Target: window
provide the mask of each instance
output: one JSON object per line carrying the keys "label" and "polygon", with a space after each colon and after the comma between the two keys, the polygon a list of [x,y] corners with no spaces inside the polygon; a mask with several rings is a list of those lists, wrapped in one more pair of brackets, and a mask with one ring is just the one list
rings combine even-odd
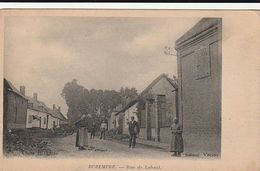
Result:
{"label": "window", "polygon": [[46,124],[46,118],[44,116],[44,124]]}
{"label": "window", "polygon": [[207,46],[208,47],[203,47],[199,49],[194,53],[196,53],[196,57],[197,63],[196,62],[197,75],[196,79],[200,79],[210,76],[211,65],[210,64],[211,62],[209,52],[209,47]]}

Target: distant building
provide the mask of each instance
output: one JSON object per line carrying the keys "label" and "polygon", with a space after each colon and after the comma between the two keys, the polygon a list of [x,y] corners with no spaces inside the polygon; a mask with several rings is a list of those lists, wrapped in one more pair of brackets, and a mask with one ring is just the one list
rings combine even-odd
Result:
{"label": "distant building", "polygon": [[221,149],[221,26],[221,19],[215,18],[204,18],[176,41],[177,59],[178,69],[179,89],[178,93],[179,97],[179,111],[180,121],[183,126],[183,130],[184,146],[185,152],[197,153],[201,153],[205,152],[210,153],[220,153]]}
{"label": "distant building", "polygon": [[61,112],[61,108],[59,106],[58,109],[54,103],[53,106],[52,110],[49,109],[49,110],[51,113],[52,119],[51,117],[52,121],[53,125],[52,124],[53,128],[55,126],[57,128],[61,127],[60,126],[68,123],[66,118],[65,117]]}
{"label": "distant building", "polygon": [[138,100],[134,100],[134,101],[129,102],[124,108],[117,113],[115,115],[117,119],[119,126],[118,124],[118,129],[120,129],[119,132],[123,134],[129,134],[128,127],[127,121],[128,123],[133,115],[134,116],[136,121],[139,121],[137,113],[137,108]]}
{"label": "distant building", "polygon": [[43,102],[39,101],[37,96],[39,95],[36,92],[35,94],[34,92],[33,97],[26,97],[29,99],[27,111],[27,117],[26,128],[40,128],[47,129],[49,128],[48,123],[49,119],[48,119],[50,114],[49,113],[45,106],[46,106]]}
{"label": "distant building", "polygon": [[27,108],[28,100],[25,96],[25,87],[21,86],[20,89],[21,92],[20,92],[13,86],[11,82],[6,79],[4,79],[4,122],[3,120],[4,129],[5,131],[15,129],[24,129],[26,128],[26,124]]}
{"label": "distant building", "polygon": [[47,106],[44,102],[38,100],[37,93],[33,93],[33,98],[29,97],[27,98],[29,99],[27,113],[27,121],[26,128],[37,128],[48,129],[59,128],[61,124],[67,124],[67,120],[62,113],[61,114],[60,107],[58,108],[57,109],[54,103],[52,109]]}
{"label": "distant building", "polygon": [[178,117],[176,113],[176,90],[177,86],[176,81],[170,78],[165,74],[161,74],[149,85],[147,87],[140,95],[141,99],[142,99],[142,103],[139,107],[140,127],[140,137],[148,140],[152,140],[164,143],[170,143],[171,139],[171,132],[170,127],[174,118]]}
{"label": "distant building", "polygon": [[128,128],[127,121],[130,121],[131,116],[134,116],[136,121],[138,121],[140,128],[140,132],[139,137],[148,140],[156,141],[166,143],[170,143],[171,138],[171,134],[170,127],[172,123],[173,118],[177,117],[176,114],[176,89],[177,85],[175,80],[171,79],[164,74],[160,74],[150,85],[148,85],[145,89],[139,96],[136,100],[134,100],[127,104],[125,108],[124,108],[115,115],[119,117],[119,121],[123,134],[128,134]]}
{"label": "distant building", "polygon": [[4,79],[4,126],[6,130],[11,129],[18,129],[35,128],[48,129],[59,128],[63,124],[67,124],[67,120],[61,112],[59,107],[58,109],[54,104],[52,110],[43,102],[38,100],[38,94],[36,93],[33,94],[33,97],[29,97],[25,96],[25,86],[21,86],[19,91],[14,87],[10,81]]}
{"label": "distant building", "polygon": [[122,104],[119,104],[116,108],[112,110],[110,116],[109,114],[108,123],[108,130],[114,129],[118,129],[119,127],[119,116],[116,116],[117,113],[122,110]]}

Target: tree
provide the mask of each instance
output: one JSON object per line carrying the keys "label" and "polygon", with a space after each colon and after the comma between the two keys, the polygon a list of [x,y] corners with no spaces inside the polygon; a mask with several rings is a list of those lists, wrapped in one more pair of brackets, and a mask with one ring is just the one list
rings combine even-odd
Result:
{"label": "tree", "polygon": [[68,120],[72,122],[76,120],[81,116],[85,109],[83,104],[82,104],[84,92],[84,87],[78,84],[76,79],[74,79],[70,82],[66,83],[62,91],[61,95],[65,100],[68,107],[69,107],[68,110],[67,117],[68,115]]}
{"label": "tree", "polygon": [[115,108],[119,104],[125,104],[130,101],[138,97],[137,90],[134,88],[128,89],[130,88],[121,88],[119,92],[112,90],[104,90],[98,89],[100,90],[93,89],[89,90],[82,86],[78,84],[76,79],[74,79],[70,82],[66,83],[62,91],[61,95],[65,100],[68,107],[68,119],[70,123],[72,123],[79,118],[83,114],[89,114],[99,123],[102,118],[107,118],[109,115],[111,110]]}

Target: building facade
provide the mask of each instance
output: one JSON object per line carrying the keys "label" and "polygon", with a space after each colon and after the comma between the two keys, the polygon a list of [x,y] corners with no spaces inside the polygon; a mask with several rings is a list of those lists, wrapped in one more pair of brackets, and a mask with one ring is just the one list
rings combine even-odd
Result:
{"label": "building facade", "polygon": [[173,119],[177,117],[176,108],[176,88],[177,86],[175,81],[164,74],[162,74],[156,78],[140,95],[142,105],[139,105],[138,115],[140,119],[140,138],[144,138],[144,139],[156,141],[164,143],[170,144],[171,138],[171,132],[170,127],[172,123]]}
{"label": "building facade", "polygon": [[60,106],[58,109],[54,104],[52,109],[47,106],[46,105],[44,102],[38,100],[37,95],[37,93],[34,93],[33,98],[29,97],[28,96],[29,99],[27,113],[27,119],[26,128],[34,128],[49,129],[60,128],[61,123],[62,124],[66,124],[67,122],[66,118],[63,115],[60,110]]}
{"label": "building facade", "polygon": [[130,121],[131,117],[134,116],[140,127],[139,138],[154,141],[161,142],[166,144],[170,144],[171,138],[171,132],[170,127],[172,123],[173,119],[177,117],[176,110],[176,90],[177,86],[176,81],[170,78],[164,74],[159,75],[154,81],[143,90],[137,99],[132,101],[127,104],[125,108],[118,112],[116,115],[118,119],[120,131],[124,134],[129,134],[128,130],[128,126],[127,122]]}
{"label": "building facade", "polygon": [[116,114],[120,111],[122,110],[122,104],[118,104],[120,105],[117,105],[115,109],[114,108],[109,116],[108,121],[108,130],[115,129],[119,129],[119,116],[117,115]]}
{"label": "building facade", "polygon": [[27,109],[28,99],[25,97],[24,92],[24,87],[22,86],[20,87],[20,91],[15,88],[9,80],[4,79],[4,120],[3,122],[5,131],[15,129],[25,129],[26,127],[26,123]]}
{"label": "building facade", "polygon": [[137,106],[138,102],[134,102],[136,101],[133,102],[129,104],[131,105],[127,106],[127,108],[123,111],[122,126],[122,133],[125,134],[129,134],[128,123],[129,122],[131,121],[131,117],[134,117],[135,119],[135,121],[139,122],[137,114]]}
{"label": "building facade", "polygon": [[42,102],[38,100],[38,94],[34,92],[33,97],[28,97],[29,100],[27,110],[27,117],[26,128],[37,128],[48,129],[48,116],[50,115],[45,107],[45,104]]}
{"label": "building facade", "polygon": [[178,82],[179,110],[180,117],[179,120],[182,125],[183,129],[184,147],[186,152],[201,153],[205,152],[220,153],[221,149],[221,19],[215,18],[204,18],[176,41],[176,43],[178,74]]}

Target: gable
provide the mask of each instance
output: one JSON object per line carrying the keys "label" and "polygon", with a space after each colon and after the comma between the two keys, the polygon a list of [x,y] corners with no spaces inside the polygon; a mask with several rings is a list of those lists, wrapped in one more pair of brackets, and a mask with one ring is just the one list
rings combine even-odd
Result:
{"label": "gable", "polygon": [[166,77],[162,77],[160,80],[151,87],[149,88],[151,89],[148,89],[147,93],[154,94],[162,95],[166,95],[174,91],[175,91],[175,89],[172,85],[167,79]]}

